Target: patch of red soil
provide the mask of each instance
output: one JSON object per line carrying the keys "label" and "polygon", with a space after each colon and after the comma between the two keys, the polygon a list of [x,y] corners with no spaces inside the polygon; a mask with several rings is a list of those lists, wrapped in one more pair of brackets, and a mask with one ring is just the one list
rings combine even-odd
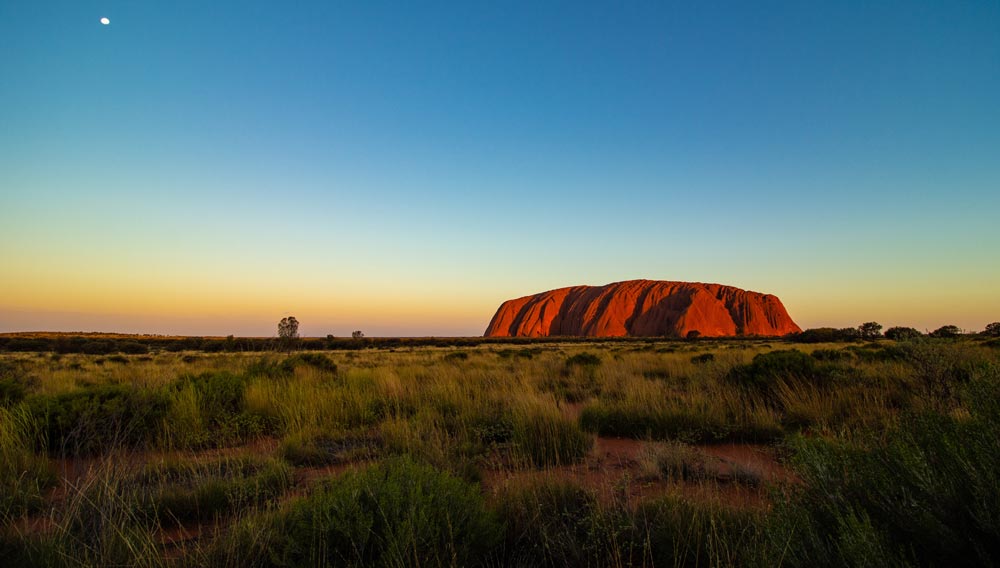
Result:
{"label": "patch of red soil", "polygon": [[[739,507],[768,507],[766,484],[784,483],[794,479],[793,475],[777,461],[773,448],[755,444],[730,444],[714,446],[694,446],[695,450],[705,459],[712,462],[715,477],[691,481],[674,481],[650,474],[643,462],[649,443],[633,439],[598,437],[589,456],[582,463],[541,469],[513,470],[499,468],[484,476],[483,484],[487,492],[497,495],[504,487],[549,477],[567,479],[595,492],[603,501],[622,500],[633,503],[652,497],[675,495],[702,501],[716,501]],[[754,473],[763,483],[755,486],[734,482],[733,472],[736,468]]]}

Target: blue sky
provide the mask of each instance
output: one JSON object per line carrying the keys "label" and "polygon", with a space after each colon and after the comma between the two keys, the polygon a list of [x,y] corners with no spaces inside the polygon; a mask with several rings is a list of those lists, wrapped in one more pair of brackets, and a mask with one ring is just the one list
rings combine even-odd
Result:
{"label": "blue sky", "polygon": [[481,333],[501,300],[562,286],[644,278],[719,282],[777,294],[802,327],[856,325],[865,320],[927,328],[953,323],[974,330],[1000,318],[1000,233],[994,227],[1000,198],[1000,8],[996,2],[527,3],[143,2],[11,0],[0,5],[0,230],[0,330],[83,329],[211,334],[270,334],[281,315],[296,314],[306,334],[473,335]]}

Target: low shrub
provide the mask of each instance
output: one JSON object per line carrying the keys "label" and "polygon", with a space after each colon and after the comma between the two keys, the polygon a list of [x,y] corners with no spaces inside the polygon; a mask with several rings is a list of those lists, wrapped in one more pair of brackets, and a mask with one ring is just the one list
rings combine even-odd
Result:
{"label": "low shrub", "polygon": [[522,408],[514,414],[512,438],[513,443],[520,457],[526,459],[530,464],[540,467],[574,463],[579,461],[588,454],[593,445],[593,436],[581,429],[577,422],[565,417],[556,409],[541,407]]}
{"label": "low shrub", "polygon": [[542,348],[523,348],[521,349],[506,349],[494,351],[498,356],[505,359],[512,358],[518,358],[531,359],[536,355],[542,352]]}
{"label": "low shrub", "polygon": [[168,525],[199,520],[209,520],[278,498],[291,484],[291,467],[277,460],[246,457],[225,459],[211,462],[167,462],[148,466],[129,482],[142,493],[143,498],[140,506],[150,520],[155,519],[162,524]]}
{"label": "low shrub", "polygon": [[141,343],[133,341],[123,341],[118,343],[117,347],[120,352],[126,354],[138,355],[149,354],[149,347]]}
{"label": "low shrub", "polygon": [[22,364],[16,361],[0,360],[0,408],[12,406],[24,399],[27,394],[29,383],[35,382],[26,372]]}
{"label": "low shrub", "polygon": [[338,369],[336,363],[327,356],[320,353],[309,353],[307,352],[298,354],[288,360],[293,365],[303,364],[323,372],[336,374]]}
{"label": "low shrub", "polygon": [[752,509],[738,509],[711,502],[698,502],[675,496],[667,496],[641,503],[631,515],[635,544],[630,548],[643,552],[643,559],[653,566],[720,566],[775,565],[781,560],[765,558],[765,534],[762,530],[764,515]]}
{"label": "low shrub", "polygon": [[970,385],[968,418],[931,411],[907,416],[900,425],[883,435],[861,444],[799,438],[794,444],[794,464],[804,483],[795,486],[790,500],[779,502],[770,531],[777,550],[784,549],[789,565],[814,566],[819,559],[822,565],[994,565],[1000,558],[1000,454],[1000,396],[996,377]]}
{"label": "low shrub", "polygon": [[154,440],[169,407],[169,399],[160,391],[134,388],[122,385],[104,385],[52,396],[30,396],[26,401],[34,418],[42,427],[48,451],[56,454],[75,455],[90,455],[108,452],[111,448],[142,446]]}
{"label": "low shrub", "polygon": [[39,434],[39,429],[32,416],[22,404],[12,408],[0,408],[0,521],[39,509],[44,503],[42,496],[44,491],[54,485],[56,480],[54,472],[47,459],[35,454],[36,441]]}
{"label": "low shrub", "polygon": [[711,362],[715,360],[715,355],[712,353],[704,353],[691,357],[691,363],[696,364],[705,364]]}
{"label": "low shrub", "polygon": [[114,343],[109,341],[90,341],[85,343],[80,347],[80,351],[85,354],[107,355],[116,351],[116,347]]}
{"label": "low shrub", "polygon": [[898,341],[915,339],[920,337],[924,334],[914,328],[908,327],[895,326],[886,330],[884,334],[886,338]]}
{"label": "low shrub", "polygon": [[684,408],[637,408],[625,403],[600,401],[586,406],[581,413],[580,422],[584,429],[605,436],[627,437],[635,439],[651,438],[656,439],[680,439],[691,442],[711,441],[728,433],[726,425],[720,421],[712,420],[692,409]]}
{"label": "low shrub", "polygon": [[500,564],[506,566],[577,566],[598,565],[600,542],[594,540],[603,536],[595,534],[595,518],[599,506],[596,496],[573,482],[553,477],[546,477],[506,487],[497,501],[497,510],[505,528]]}
{"label": "low shrub", "polygon": [[276,565],[398,566],[409,565],[435,566],[452,565],[462,566],[477,565],[492,550],[501,537],[501,527],[497,519],[485,506],[478,487],[429,466],[416,463],[407,458],[396,458],[357,472],[348,472],[330,482],[309,496],[294,503],[275,520],[274,542],[268,548]]}
{"label": "low shrub", "polygon": [[853,357],[852,352],[845,349],[817,349],[810,354],[813,358],[819,361],[844,361],[849,360]]}
{"label": "low shrub", "polygon": [[244,374],[245,377],[250,378],[258,377],[275,379],[292,377],[296,362],[296,357],[291,357],[280,360],[272,357],[262,357],[248,366]]}
{"label": "low shrub", "polygon": [[344,432],[328,432],[309,430],[288,435],[283,439],[279,448],[279,455],[291,464],[298,466],[314,466],[353,462],[375,458],[380,452],[382,443],[378,436],[366,431]]}
{"label": "low shrub", "polygon": [[595,367],[601,365],[601,360],[599,356],[586,352],[582,352],[567,358],[564,365],[568,368],[577,367]]}
{"label": "low shrub", "polygon": [[792,349],[759,354],[748,364],[734,366],[723,378],[723,382],[753,391],[772,403],[777,403],[777,391],[784,383],[804,383],[819,388],[830,387],[837,380],[850,372],[851,368],[828,362],[822,362],[800,351]]}

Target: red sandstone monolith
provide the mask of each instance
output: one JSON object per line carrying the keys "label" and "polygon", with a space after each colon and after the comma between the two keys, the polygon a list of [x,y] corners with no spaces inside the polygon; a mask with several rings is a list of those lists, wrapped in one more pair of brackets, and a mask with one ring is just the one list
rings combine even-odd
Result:
{"label": "red sandstone monolith", "polygon": [[600,286],[577,286],[557,289],[504,302],[496,312],[484,335],[488,337],[527,336],[587,336],[594,337],[645,336],[688,337],[695,332],[699,337],[750,336],[780,336],[801,331],[776,296],[717,284],[640,280],[632,280]]}

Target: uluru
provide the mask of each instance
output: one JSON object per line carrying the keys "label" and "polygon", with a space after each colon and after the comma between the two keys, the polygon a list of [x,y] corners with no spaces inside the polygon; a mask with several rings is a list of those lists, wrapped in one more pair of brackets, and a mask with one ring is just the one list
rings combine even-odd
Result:
{"label": "uluru", "polygon": [[631,280],[599,286],[577,286],[562,288],[505,301],[493,317],[484,335],[488,337],[513,337],[576,336],[599,337],[643,336],[675,337],[778,336],[800,332],[801,328],[792,320],[778,297],[719,284],[645,280]]}

